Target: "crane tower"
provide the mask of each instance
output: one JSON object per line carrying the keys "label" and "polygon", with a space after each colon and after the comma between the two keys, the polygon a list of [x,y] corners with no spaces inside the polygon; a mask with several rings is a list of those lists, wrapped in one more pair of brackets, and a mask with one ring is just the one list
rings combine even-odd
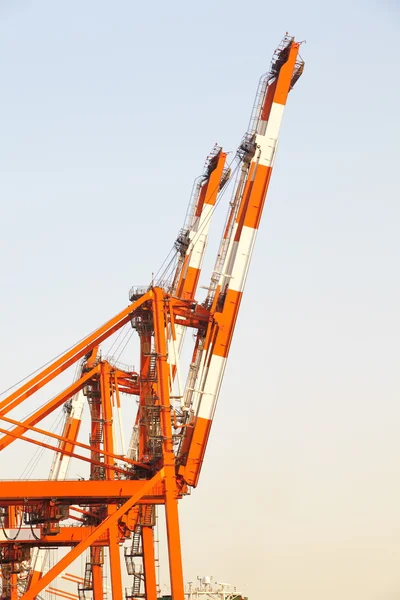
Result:
{"label": "crane tower", "polygon": [[[13,443],[21,446],[26,457],[34,446],[53,456],[49,478],[2,480],[0,486],[0,544],[1,598],[7,600],[43,598],[45,592],[69,600],[138,599],[157,600],[156,562],[154,532],[157,506],[164,506],[172,600],[184,600],[184,590],[178,509],[179,500],[198,484],[246,280],[274,164],[282,118],[289,93],[303,72],[304,63],[299,54],[300,43],[287,34],[273,55],[270,67],[259,83],[248,129],[231,161],[221,147],[215,145],[207,159],[201,176],[195,181],[184,225],[175,241],[172,258],[163,271],[146,286],[131,288],[128,305],[89,335],[0,398],[0,458],[7,461],[7,450]],[[211,219],[227,197],[227,215],[215,261],[201,300],[197,298]],[[46,386],[75,364],[77,372],[72,383],[48,399]],[[139,353],[138,369],[120,363],[120,355],[134,333]],[[130,425],[130,442],[125,445],[126,408],[135,398],[138,410]],[[63,415],[62,429],[56,433],[48,424],[48,417],[61,410]],[[85,569],[78,576],[70,573],[73,561],[84,555]],[[57,577],[77,586],[74,593],[56,588],[54,582]],[[71,461],[76,461],[85,475],[78,479],[69,477]],[[114,355],[104,355],[104,342],[112,343]],[[56,560],[48,560],[55,548],[61,549]],[[90,438],[79,439],[85,425]],[[190,360],[182,359],[191,343]],[[129,575],[130,585],[124,589],[123,581]],[[104,569],[110,578],[108,592]]]}

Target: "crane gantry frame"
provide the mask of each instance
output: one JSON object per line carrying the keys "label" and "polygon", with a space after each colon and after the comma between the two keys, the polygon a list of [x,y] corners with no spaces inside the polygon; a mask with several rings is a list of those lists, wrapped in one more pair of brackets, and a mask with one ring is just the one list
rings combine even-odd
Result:
{"label": "crane gantry frame", "polygon": [[[165,509],[172,600],[184,600],[184,590],[178,509],[178,500],[198,483],[255,241],[272,172],[282,118],[288,94],[302,73],[304,64],[299,55],[299,43],[287,34],[275,52],[269,72],[261,78],[249,127],[231,164],[226,165],[227,153],[216,145],[207,160],[202,176],[196,181],[186,222],[175,243],[176,261],[167,281],[157,281],[143,289],[133,288],[130,293],[130,304],[107,322],[26,381],[0,402],[0,452],[19,439],[55,452],[49,480],[1,481],[0,506],[3,534],[0,544],[0,561],[2,576],[2,598],[33,600],[83,552],[89,551],[84,578],[65,577],[70,581],[77,581],[79,598],[84,599],[89,592],[95,600],[103,600],[103,576],[104,548],[108,549],[112,599],[122,600],[123,592],[120,545],[129,539],[132,545],[125,548],[124,557],[134,585],[124,594],[127,600],[145,596],[149,600],[157,600],[156,567],[154,547],[155,505],[163,505]],[[234,184],[223,234],[205,300],[195,301],[207,240],[210,220],[230,181]],[[140,337],[140,368],[138,373],[102,357],[99,345],[130,322]],[[79,364],[78,375],[73,383],[23,419],[12,418],[11,412],[74,364]],[[115,416],[121,405],[121,394],[137,396],[138,409],[128,452],[119,452],[114,427]],[[194,344],[187,379],[183,385],[180,362],[186,329],[193,330]],[[38,426],[46,417],[63,406],[66,413],[63,434],[56,434]],[[71,457],[88,463],[90,471],[87,480],[66,479]],[[78,441],[83,408],[87,401],[91,413],[89,445]],[[47,571],[45,565],[48,548],[69,547],[69,551]],[[75,596],[60,592],[61,598]]]}

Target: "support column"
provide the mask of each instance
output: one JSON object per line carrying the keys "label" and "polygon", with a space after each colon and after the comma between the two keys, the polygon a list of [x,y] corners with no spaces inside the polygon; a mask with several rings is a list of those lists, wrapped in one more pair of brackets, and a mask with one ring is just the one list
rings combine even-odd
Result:
{"label": "support column", "polygon": [[[110,367],[107,363],[103,362],[101,366],[101,401],[103,421],[103,432],[104,438],[103,445],[105,452],[113,454],[115,446],[113,436],[113,417],[111,393],[111,386]],[[104,463],[108,465],[113,465],[115,459],[108,455],[104,455]],[[106,479],[114,479],[115,475],[114,471],[107,468]]]}
{"label": "support column", "polygon": [[103,569],[104,551],[103,547],[93,546],[90,549],[90,557],[92,573],[93,600],[103,600],[104,596],[103,583]]}
{"label": "support column", "polygon": [[146,600],[157,600],[157,593],[156,572],[155,563],[154,540],[154,536],[153,527],[148,527],[144,526],[141,530],[142,536],[143,564],[144,570],[145,588]]}
{"label": "support column", "polygon": [[[3,595],[7,588],[6,596],[3,596],[9,600],[18,600],[18,587],[17,589],[18,579],[17,574],[13,573],[9,573],[9,577],[8,581],[3,575]],[[8,516],[6,519],[6,527],[13,528],[17,527],[17,506],[8,506]],[[19,518],[22,519],[22,513]]]}
{"label": "support column", "polygon": [[157,373],[158,377],[157,388],[158,400],[161,407],[160,417],[163,440],[163,452],[165,507],[171,588],[172,600],[184,600],[184,585],[181,550],[179,521],[177,499],[177,490],[175,460],[173,444],[171,416],[171,406],[169,394],[169,370],[167,352],[166,330],[170,313],[168,299],[161,288],[154,288],[153,306],[154,328],[155,341],[157,356]]}
{"label": "support column", "polygon": [[87,538],[81,541],[64,556],[37,582],[35,586],[31,586],[25,593],[20,600],[32,600],[68,566],[77,558],[95,541],[104,533],[108,530],[132,507],[153,487],[160,482],[162,475],[161,471],[152,477],[152,479],[142,482],[141,488],[117,509],[113,514],[109,516],[89,534]]}
{"label": "support column", "polygon": [[119,541],[119,537],[118,524],[116,523],[109,528],[109,550],[110,570],[111,578],[112,600],[122,600],[123,596],[122,589],[122,582],[121,563]]}
{"label": "support column", "polygon": [[180,532],[177,495],[175,476],[174,470],[171,473],[170,468],[165,468],[166,473],[166,477],[164,481],[165,491],[165,507],[169,562],[172,600],[184,600],[184,585],[181,548]]}
{"label": "support column", "polygon": [[103,574],[102,565],[92,564],[92,573],[93,595],[93,600],[103,600],[104,596],[103,589]]}
{"label": "support column", "polygon": [[140,362],[141,360],[140,373],[141,382],[140,389],[140,399],[139,397],[140,406],[137,418],[137,423],[139,427],[139,446],[138,461],[147,460],[149,451],[148,446],[148,435],[147,424],[148,416],[146,410],[152,396],[152,387],[154,382],[151,378],[151,345],[152,339],[151,334],[146,331],[140,331]]}

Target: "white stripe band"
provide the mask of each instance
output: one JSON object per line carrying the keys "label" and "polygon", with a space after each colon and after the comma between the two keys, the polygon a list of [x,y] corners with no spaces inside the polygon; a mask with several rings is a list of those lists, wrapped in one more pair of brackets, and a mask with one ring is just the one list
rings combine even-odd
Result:
{"label": "white stripe band", "polygon": [[239,292],[243,292],[244,287],[249,266],[257,234],[257,229],[252,228],[245,226],[243,226],[240,236],[240,238],[237,244],[234,266],[233,265],[232,275],[228,285],[229,289]]}
{"label": "white stripe band", "polygon": [[226,363],[226,358],[217,355],[213,355],[211,361],[203,387],[203,392],[199,406],[197,415],[202,418],[211,420],[213,418],[220,389]]}
{"label": "white stripe band", "polygon": [[[261,148],[261,153],[258,164],[272,168],[277,147],[279,132],[285,106],[274,102],[272,105],[270,114],[266,129],[265,135],[256,135],[256,144]],[[252,162],[256,162],[258,155],[257,151]]]}

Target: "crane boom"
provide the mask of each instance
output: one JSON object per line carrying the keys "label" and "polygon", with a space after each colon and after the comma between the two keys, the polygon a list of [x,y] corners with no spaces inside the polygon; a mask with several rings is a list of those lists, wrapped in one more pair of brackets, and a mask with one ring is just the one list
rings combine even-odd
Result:
{"label": "crane boom", "polygon": [[[229,169],[224,169],[227,154],[222,152],[222,148],[216,145],[207,159],[203,176],[196,182],[194,198],[189,207],[188,228],[181,231],[175,244],[179,252],[178,263],[170,293],[186,300],[191,300],[195,297],[207,244],[209,228],[218,195],[226,183],[229,176]],[[179,399],[183,398],[181,379],[179,369],[179,360],[184,338],[185,328],[177,324],[168,333],[168,354],[172,381],[178,374],[178,391]]]}
{"label": "crane boom", "polygon": [[210,306],[213,319],[209,324],[206,332],[199,331],[196,352],[197,369],[188,381],[186,393],[186,400],[195,416],[193,426],[187,428],[180,452],[182,464],[179,471],[189,485],[197,486],[201,467],[224,373],[252,254],[272,172],[283,114],[289,92],[303,70],[303,61],[298,57],[299,45],[293,38],[286,37],[276,52],[268,75],[262,79],[257,95],[249,132],[245,135],[239,151],[243,162],[242,173],[234,194],[234,201],[229,210],[227,222],[210,286],[206,304]]}

